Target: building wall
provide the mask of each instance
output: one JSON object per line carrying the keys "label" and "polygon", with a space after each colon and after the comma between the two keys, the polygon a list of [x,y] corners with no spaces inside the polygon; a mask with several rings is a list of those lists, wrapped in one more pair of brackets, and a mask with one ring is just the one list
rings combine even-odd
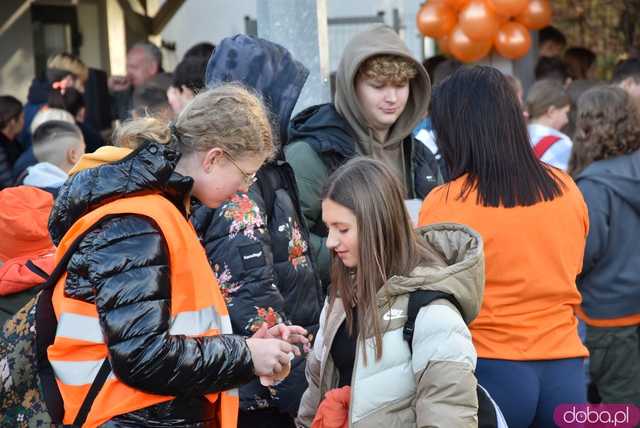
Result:
{"label": "building wall", "polygon": [[[171,69],[179,60],[187,49],[194,44],[203,41],[218,43],[222,38],[245,32],[245,16],[256,19],[256,2],[261,0],[218,0],[214,2],[210,0],[190,0],[185,3],[168,24],[162,34],[162,39],[176,44],[175,52],[164,51],[166,59],[165,63],[166,69]],[[405,39],[411,50],[417,58],[421,58],[423,46],[422,37],[418,35],[415,26],[415,13],[420,5],[418,0],[327,0],[327,18],[363,16],[373,16],[379,11],[385,11],[385,23],[392,25],[393,9],[398,9],[403,26],[401,34]],[[330,52],[331,57],[336,54]]]}
{"label": "building wall", "polygon": [[87,66],[108,71],[108,58],[106,46],[106,38],[104,33],[105,9],[101,4],[102,0],[84,0],[77,3],[77,9],[79,30],[82,34],[83,42],[80,48],[80,57]]}
{"label": "building wall", "polygon": [[26,8],[23,14],[9,26],[4,27],[5,24],[18,10],[25,0],[3,0],[0,9],[0,26],[5,30],[0,36],[0,94],[12,95],[24,102],[26,101],[29,86],[35,72],[35,64],[33,56],[33,45],[31,27],[31,19],[29,8]]}
{"label": "building wall", "polygon": [[[24,0],[1,0],[0,5],[0,30],[5,29],[0,34],[0,94],[8,94],[14,96],[26,103],[29,86],[35,75],[35,66],[33,46],[33,29],[29,7],[22,8],[23,12],[19,14],[22,6],[28,3]],[[106,42],[103,0],[80,0],[77,7],[79,29],[83,37],[83,43],[80,48],[80,57],[88,66],[101,69],[108,70],[108,52],[106,48]],[[47,4],[58,4],[62,5],[70,3],[60,2]],[[14,21],[11,17],[18,17]]]}
{"label": "building wall", "polygon": [[[245,31],[245,16],[256,19],[256,0],[191,0],[185,2],[161,34],[162,40],[175,43],[176,51],[163,50],[166,69],[171,70],[189,47],[198,42],[207,41],[218,43],[222,38]],[[33,43],[31,19],[28,6],[22,15],[0,35],[0,93],[13,95],[25,102],[30,83],[34,76]],[[108,0],[105,6],[100,6],[102,0],[78,0],[79,29],[83,35],[83,44],[80,50],[81,59],[90,66],[119,74],[124,72],[125,52],[117,46],[111,46],[111,34],[107,37],[106,30],[112,31],[112,24],[106,25],[110,4],[114,3],[119,8],[115,0]],[[394,8],[399,11],[403,27],[401,34],[416,57],[421,59],[423,46],[422,39],[415,30],[415,11],[419,5],[418,0],[327,0],[327,13],[329,18],[361,16],[373,16],[379,11],[385,11],[385,22],[391,26]],[[3,0],[0,4],[0,27],[26,2],[22,0]],[[163,0],[149,0],[150,9],[159,7]]]}
{"label": "building wall", "polygon": [[244,32],[244,17],[248,15],[255,19],[256,13],[256,0],[188,0],[182,6],[167,25],[162,33],[162,40],[176,43],[176,52],[163,51],[165,58],[164,64],[167,69],[172,69],[188,48],[197,43],[206,41],[216,44],[225,37]]}

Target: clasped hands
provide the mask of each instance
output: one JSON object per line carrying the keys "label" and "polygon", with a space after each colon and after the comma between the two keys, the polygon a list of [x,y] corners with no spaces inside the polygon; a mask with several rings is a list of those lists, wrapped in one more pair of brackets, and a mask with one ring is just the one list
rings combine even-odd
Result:
{"label": "clasped hands", "polygon": [[255,374],[260,377],[261,383],[265,386],[269,386],[282,380],[288,375],[291,367],[291,360],[296,356],[301,356],[301,351],[297,345],[303,345],[303,352],[308,352],[310,348],[310,342],[307,336],[307,331],[303,328],[299,326],[289,326],[281,323],[269,328],[265,322],[251,338],[246,341],[251,353]]}

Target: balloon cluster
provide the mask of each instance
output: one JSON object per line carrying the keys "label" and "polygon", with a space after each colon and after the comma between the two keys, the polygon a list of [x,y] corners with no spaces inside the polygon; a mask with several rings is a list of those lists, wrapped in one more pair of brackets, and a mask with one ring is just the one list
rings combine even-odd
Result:
{"label": "balloon cluster", "polygon": [[417,15],[417,27],[423,35],[437,39],[439,49],[463,62],[474,62],[486,56],[493,46],[501,56],[511,59],[516,59],[526,55],[531,45],[529,30],[536,30],[551,24],[551,8],[548,0],[427,0]]}

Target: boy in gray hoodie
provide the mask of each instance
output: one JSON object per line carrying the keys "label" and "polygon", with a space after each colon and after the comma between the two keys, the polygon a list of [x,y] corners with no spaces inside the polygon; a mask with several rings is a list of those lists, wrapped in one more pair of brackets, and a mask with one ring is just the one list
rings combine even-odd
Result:
{"label": "boy in gray hoodie", "polygon": [[298,114],[292,121],[289,131],[290,142],[285,148],[286,159],[294,170],[303,214],[310,230],[311,245],[325,287],[329,282],[329,254],[325,245],[327,233],[322,221],[320,194],[330,174],[349,159],[358,156],[365,156],[380,160],[390,167],[402,184],[406,200],[423,199],[442,179],[435,158],[427,148],[412,137],[412,130],[427,114],[431,90],[429,78],[423,66],[415,59],[399,36],[388,26],[380,25],[355,36],[345,48],[336,74],[336,90],[334,103],[313,106]]}

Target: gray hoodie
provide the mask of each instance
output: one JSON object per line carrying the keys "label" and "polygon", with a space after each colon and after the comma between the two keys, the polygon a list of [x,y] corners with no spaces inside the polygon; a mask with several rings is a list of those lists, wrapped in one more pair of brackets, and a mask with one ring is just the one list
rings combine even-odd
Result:
{"label": "gray hoodie", "polygon": [[577,280],[583,299],[582,308],[589,318],[604,319],[626,317],[640,314],[640,237],[640,150],[632,154],[596,162],[587,167],[576,179],[588,207],[590,224],[584,260],[583,270]]}
{"label": "gray hoodie", "polygon": [[[356,147],[359,153],[384,161],[388,165],[394,168],[399,179],[403,183],[406,176],[405,163],[403,159],[402,140],[409,136],[420,121],[426,117],[431,93],[431,87],[429,78],[423,66],[413,58],[409,50],[397,34],[388,26],[381,25],[356,35],[346,46],[336,74],[336,84],[335,105],[336,109],[349,123],[357,135],[357,142]],[[418,74],[410,83],[409,99],[404,110],[390,130],[386,141],[382,142],[377,141],[363,114],[355,89],[355,80],[358,70],[364,61],[373,56],[386,54],[400,56],[415,64]]]}

